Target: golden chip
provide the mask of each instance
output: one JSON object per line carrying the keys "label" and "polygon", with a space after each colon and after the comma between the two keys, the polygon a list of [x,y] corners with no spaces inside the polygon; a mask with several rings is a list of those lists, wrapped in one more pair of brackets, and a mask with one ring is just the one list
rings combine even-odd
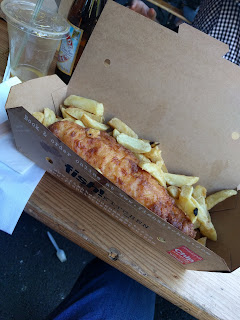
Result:
{"label": "golden chip", "polygon": [[138,138],[138,135],[128,126],[123,122],[117,118],[112,118],[108,123],[109,125],[115,129],[116,129],[121,133],[123,133],[129,136],[134,138]]}
{"label": "golden chip", "polygon": [[194,189],[193,193],[193,197],[197,200],[200,198],[206,198],[207,191],[206,188],[200,185],[197,185]]}
{"label": "golden chip", "polygon": [[171,196],[175,199],[178,199],[180,194],[180,189],[178,187],[174,186],[170,186],[166,188],[168,189],[167,190],[170,196]]}
{"label": "golden chip", "polygon": [[205,205],[205,207],[203,207],[199,204],[197,200],[192,197],[191,200],[193,204],[197,209],[196,216],[197,214],[197,219],[200,223],[202,225],[203,223],[203,225],[210,221],[210,216]]}
{"label": "golden chip", "polygon": [[189,176],[174,174],[168,173],[164,173],[165,178],[168,185],[172,185],[176,186],[181,187],[185,185],[192,185],[196,183],[199,179],[199,177]]}
{"label": "golden chip", "polygon": [[65,112],[70,116],[74,117],[76,119],[81,120],[82,116],[85,114],[94,120],[102,123],[103,121],[103,116],[95,115],[84,110],[76,107],[69,107],[65,109]]}
{"label": "golden chip", "polygon": [[194,204],[192,200],[194,198],[190,197],[189,199],[188,194],[186,198],[184,192],[184,191],[181,190],[179,197],[179,199],[176,199],[176,204],[189,218],[193,224],[197,221],[198,207],[197,209],[196,204]]}
{"label": "golden chip", "polygon": [[56,123],[56,116],[54,112],[50,109],[48,108],[44,108],[44,116],[43,125],[47,127],[54,123],[55,121]]}
{"label": "golden chip", "polygon": [[144,153],[148,151],[150,151],[151,147],[149,143],[145,142],[140,139],[134,138],[127,135],[123,133],[119,134],[117,137],[118,144],[119,143],[128,149],[136,153]]}
{"label": "golden chip", "polygon": [[192,196],[193,191],[193,187],[188,185],[185,185],[181,187],[181,195],[182,197],[190,199]]}
{"label": "golden chip", "polygon": [[117,137],[120,133],[117,129],[114,129],[113,132],[113,136],[116,140]]}
{"label": "golden chip", "polygon": [[211,218],[209,212],[208,212],[205,200],[207,191],[206,188],[200,185],[197,185],[194,189],[193,193],[193,197],[200,205],[204,210],[207,216],[209,221],[211,221]]}
{"label": "golden chip", "polygon": [[210,221],[205,224],[200,224],[200,228],[199,228],[202,235],[207,237],[209,239],[213,241],[217,241],[217,234],[215,229],[211,221]]}
{"label": "golden chip", "polygon": [[81,120],[86,127],[94,128],[95,129],[105,131],[110,128],[106,125],[98,122],[95,120],[94,120],[87,115],[85,114],[84,113],[81,119]]}
{"label": "golden chip", "polygon": [[197,219],[193,224],[194,225],[194,229],[196,229],[200,227],[200,223]]}
{"label": "golden chip", "polygon": [[148,152],[144,154],[147,158],[149,158],[152,162],[156,163],[158,161],[163,161],[164,164],[164,162],[161,155],[161,150],[157,147],[159,146],[154,146],[156,147],[150,148],[152,149]]}
{"label": "golden chip", "polygon": [[209,210],[219,203],[220,202],[224,201],[226,199],[235,195],[237,195],[237,191],[235,190],[224,190],[217,192],[211,195],[206,198],[207,209]]}
{"label": "golden chip", "polygon": [[206,206],[202,207],[192,196],[192,201],[198,210],[197,215],[197,220],[199,221],[200,225],[200,227],[199,228],[202,235],[207,237],[209,239],[215,241],[217,240],[217,234],[215,229],[211,221],[211,218]]}
{"label": "golden chip", "polygon": [[44,114],[41,112],[34,112],[32,115],[41,123],[43,123],[44,118]]}
{"label": "golden chip", "polygon": [[168,170],[165,164],[166,163],[163,163],[162,168],[162,169],[164,173],[168,173]]}
{"label": "golden chip", "polygon": [[164,174],[160,167],[157,164],[153,163],[140,162],[139,165],[142,169],[143,170],[147,171],[149,173],[158,181],[161,186],[166,187],[166,183],[164,178]]}
{"label": "golden chip", "polygon": [[86,135],[91,138],[97,138],[100,134],[100,130],[94,129],[95,128],[90,128],[86,130]]}
{"label": "golden chip", "polygon": [[70,118],[65,118],[59,121],[68,121],[72,122],[79,121],[72,118],[68,117]]}
{"label": "golden chip", "polygon": [[146,162],[146,163],[150,163],[151,161],[146,157],[142,154],[138,153],[134,153],[138,160],[143,163]]}
{"label": "golden chip", "polygon": [[85,128],[85,126],[81,120],[75,120],[74,122],[79,125]]}
{"label": "golden chip", "polygon": [[103,104],[91,99],[89,99],[74,95],[71,95],[65,99],[64,104],[66,106],[72,106],[83,109],[84,110],[99,116],[102,116],[104,112],[104,109]]}
{"label": "golden chip", "polygon": [[197,240],[197,241],[204,246],[206,246],[206,243],[207,237],[202,237]]}
{"label": "golden chip", "polygon": [[78,119],[72,116],[67,113],[66,112],[66,108],[65,108],[61,105],[60,104],[60,109],[62,113],[63,118],[68,118],[69,119],[70,118],[75,121],[76,120]]}

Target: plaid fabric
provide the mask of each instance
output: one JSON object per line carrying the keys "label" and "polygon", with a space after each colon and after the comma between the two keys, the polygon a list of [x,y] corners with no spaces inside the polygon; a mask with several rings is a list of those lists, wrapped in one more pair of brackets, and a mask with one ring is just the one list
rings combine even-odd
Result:
{"label": "plaid fabric", "polygon": [[223,57],[234,63],[240,65],[240,0],[202,0],[199,10],[193,22],[193,26],[200,30],[221,41],[229,45],[229,52]]}

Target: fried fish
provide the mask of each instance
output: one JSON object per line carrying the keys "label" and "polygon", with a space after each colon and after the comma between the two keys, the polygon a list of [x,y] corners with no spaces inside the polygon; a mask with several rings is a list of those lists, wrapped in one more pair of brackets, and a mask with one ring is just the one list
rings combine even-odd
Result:
{"label": "fried fish", "polygon": [[139,161],[133,153],[118,143],[115,139],[105,132],[88,128],[84,128],[75,123],[67,121],[60,121],[52,124],[49,128],[53,133],[57,137],[70,148],[93,167],[99,169],[105,177],[134,199],[140,203],[160,217],[188,235],[193,238],[197,235],[192,223],[186,215],[175,204],[175,200],[168,194],[167,190],[158,183],[148,172],[144,171],[138,166]]}

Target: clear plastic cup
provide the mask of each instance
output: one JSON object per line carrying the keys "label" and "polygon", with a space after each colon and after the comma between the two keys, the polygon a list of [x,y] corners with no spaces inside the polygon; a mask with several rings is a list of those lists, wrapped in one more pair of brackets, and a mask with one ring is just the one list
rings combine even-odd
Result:
{"label": "clear plastic cup", "polygon": [[11,0],[4,0],[1,4],[1,10],[5,13],[7,20],[9,40],[10,58],[11,76],[17,76],[22,81],[26,81],[35,78],[47,75],[49,68],[59,44],[60,40],[65,37],[69,30],[69,26],[66,20],[61,16],[56,13],[51,12],[45,9],[41,9],[35,19],[34,16],[34,10],[36,5],[33,3],[25,1]]}

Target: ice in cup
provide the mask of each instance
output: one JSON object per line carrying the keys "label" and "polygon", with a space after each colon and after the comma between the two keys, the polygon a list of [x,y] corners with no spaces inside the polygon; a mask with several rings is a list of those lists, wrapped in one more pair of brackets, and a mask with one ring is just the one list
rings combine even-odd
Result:
{"label": "ice in cup", "polygon": [[14,0],[4,0],[1,4],[1,10],[5,13],[7,21],[9,38],[10,59],[11,75],[16,76],[22,81],[25,81],[47,75],[50,66],[61,39],[65,37],[69,30],[69,26],[64,18],[56,13],[51,12],[45,9],[41,9],[35,18],[34,14],[35,4],[31,2]]}

